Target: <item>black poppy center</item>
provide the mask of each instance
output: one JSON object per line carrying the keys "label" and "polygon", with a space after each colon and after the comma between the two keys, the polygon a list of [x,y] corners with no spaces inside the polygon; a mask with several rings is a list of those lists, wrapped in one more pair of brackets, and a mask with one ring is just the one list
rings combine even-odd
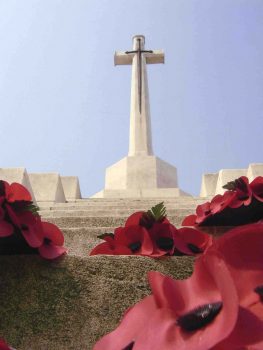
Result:
{"label": "black poppy center", "polygon": [[263,285],[261,285],[257,287],[253,290],[260,296],[260,298],[263,303]]}
{"label": "black poppy center", "polygon": [[158,247],[159,248],[163,250],[167,251],[172,249],[174,245],[174,242],[172,238],[168,237],[161,237],[156,240],[156,243]]}
{"label": "black poppy center", "polygon": [[121,350],[132,350],[135,343],[133,340],[130,344],[129,344],[124,348]]}
{"label": "black poppy center", "polygon": [[48,238],[44,238],[44,244],[49,245],[51,242],[52,241]]}
{"label": "black poppy center", "polygon": [[244,194],[240,195],[239,194],[239,199],[242,200],[246,200],[250,197],[248,195]]}
{"label": "black poppy center", "polygon": [[199,329],[205,326],[211,322],[212,322],[214,318],[218,315],[221,310],[223,305],[222,302],[218,302],[214,303],[211,303],[200,306],[191,311],[184,315],[179,317],[177,321],[178,326],[179,326],[185,331],[194,331]]}
{"label": "black poppy center", "polygon": [[191,251],[192,252],[196,254],[202,253],[204,251],[202,250],[197,246],[191,243],[188,243],[187,246]]}
{"label": "black poppy center", "polygon": [[139,241],[135,242],[134,242],[129,245],[129,247],[133,253],[137,252],[141,247],[141,242]]}

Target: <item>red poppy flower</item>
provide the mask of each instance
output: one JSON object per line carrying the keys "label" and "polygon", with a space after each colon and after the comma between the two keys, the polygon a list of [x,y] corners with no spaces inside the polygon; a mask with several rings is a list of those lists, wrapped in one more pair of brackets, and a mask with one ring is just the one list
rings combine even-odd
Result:
{"label": "red poppy flower", "polygon": [[238,321],[234,330],[228,340],[228,345],[232,344],[237,345],[250,345],[263,340],[263,257],[262,253],[263,249],[263,222],[237,227],[218,239],[210,249],[212,251],[216,250],[222,255],[226,263],[235,283],[239,298],[239,303],[241,307],[239,313]]}
{"label": "red poppy flower", "polygon": [[219,194],[214,197],[211,201],[210,207],[211,211],[212,214],[216,214],[221,212],[227,207],[228,207],[231,202],[235,199],[236,195],[236,193],[232,191],[227,191],[222,195]]}
{"label": "red poppy flower", "polygon": [[[154,218],[148,215],[147,216],[147,212],[141,211],[137,212],[136,212],[129,216],[125,223],[125,227],[131,226],[138,225],[145,227],[146,229],[150,229],[156,221]],[[161,221],[161,223],[170,223],[166,216]]]}
{"label": "red poppy flower", "polygon": [[9,185],[8,183],[4,181],[5,195],[6,200],[10,203],[14,203],[16,201],[28,201],[28,202],[32,201],[32,198],[30,192],[22,185],[18,183],[13,183]]}
{"label": "red poppy flower", "polygon": [[166,255],[173,255],[176,247],[180,252],[182,248],[186,248],[184,243],[180,237],[178,237],[177,230],[172,224],[168,223],[154,223],[151,229],[149,229],[149,234],[153,243],[154,247],[154,250],[153,255],[157,257],[159,256]]}
{"label": "red poppy flower", "polygon": [[194,226],[202,223],[206,220],[211,216],[212,216],[212,213],[210,205],[212,203],[208,202],[206,202],[202,204],[197,206],[196,209],[196,215],[190,215],[185,218],[182,223],[183,226]]}
{"label": "red poppy flower", "polygon": [[197,206],[196,211],[197,216],[196,221],[197,225],[198,224],[202,222],[212,215],[210,204],[210,202],[207,202]]}
{"label": "red poppy flower", "polygon": [[43,234],[41,220],[39,216],[37,215],[33,215],[31,212],[27,211],[23,211],[25,212],[20,212],[15,215],[17,219],[16,223],[18,227],[21,231],[24,238],[30,247],[37,248],[41,246],[43,242]]}
{"label": "red poppy flower", "polygon": [[182,226],[195,226],[196,224],[197,215],[193,214],[186,216],[182,222]]}
{"label": "red poppy flower", "polygon": [[95,248],[94,247],[90,253],[90,255],[129,255],[131,254],[131,250],[125,246],[120,245],[116,245],[116,241],[115,240],[112,236],[108,235],[104,235],[103,239],[106,241],[100,244],[98,244]]}
{"label": "red poppy flower", "polygon": [[137,225],[132,225],[134,226],[120,227],[115,229],[114,234],[106,234],[99,237],[106,241],[97,246],[91,251],[90,255],[104,254],[107,255],[136,255],[151,256],[153,253],[153,244],[149,236],[148,231],[144,227]]}
{"label": "red poppy flower", "polygon": [[260,176],[256,178],[250,183],[250,187],[252,191],[253,195],[258,201],[263,202],[263,177],[261,176]]}
{"label": "red poppy flower", "polygon": [[38,249],[39,252],[41,256],[47,259],[54,259],[62,255],[62,254],[66,253],[67,249],[63,247],[64,241],[64,237],[62,233],[59,228],[55,225],[51,223],[46,222],[42,222],[42,231],[44,239],[43,238],[43,243]]}
{"label": "red poppy flower", "polygon": [[[229,204],[229,207],[234,208],[238,208],[243,205],[247,206],[251,204],[252,198],[252,191],[249,184],[248,178],[244,176],[242,176],[229,184],[234,187],[233,188],[235,195]],[[228,184],[224,187],[227,188]]]}
{"label": "red poppy flower", "polygon": [[189,255],[194,255],[203,253],[212,245],[213,241],[213,239],[211,235],[202,232],[193,228],[187,227],[183,228],[178,229],[178,234],[183,241],[184,241],[186,249],[183,251],[181,250],[182,253]]}
{"label": "red poppy flower", "polygon": [[115,229],[114,235],[114,239],[117,246],[124,246],[130,249],[130,254],[149,256],[153,253],[153,244],[149,236],[148,231],[144,227],[137,225],[122,227]]}
{"label": "red poppy flower", "polygon": [[232,278],[224,262],[215,255],[209,255],[206,260],[200,258],[196,261],[194,273],[189,279],[182,281],[176,281],[157,272],[149,272],[149,279],[153,293],[154,303],[151,296],[145,299],[127,312],[118,328],[113,332],[103,338],[95,345],[94,350],[120,350],[129,349],[138,350],[145,349],[158,350],[162,349],[169,350],[202,350],[211,348],[230,334],[235,325],[238,312],[238,298]]}

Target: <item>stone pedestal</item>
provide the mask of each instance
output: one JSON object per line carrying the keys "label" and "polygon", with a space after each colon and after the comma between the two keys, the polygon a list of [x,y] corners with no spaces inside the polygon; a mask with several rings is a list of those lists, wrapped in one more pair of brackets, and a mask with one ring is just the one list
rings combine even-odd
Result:
{"label": "stone pedestal", "polygon": [[173,166],[157,157],[153,156],[127,156],[106,169],[105,185],[105,189],[92,196],[94,198],[134,198],[138,197],[153,198],[176,197],[190,195],[178,189],[177,174],[177,169]]}

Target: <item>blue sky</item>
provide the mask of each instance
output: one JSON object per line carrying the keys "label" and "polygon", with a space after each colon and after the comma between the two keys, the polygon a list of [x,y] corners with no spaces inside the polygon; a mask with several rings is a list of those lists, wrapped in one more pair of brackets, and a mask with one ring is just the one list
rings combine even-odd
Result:
{"label": "blue sky", "polygon": [[0,135],[1,139],[0,160],[1,167],[26,167],[29,172],[58,172],[62,175],[75,175],[79,177],[83,196],[89,196],[104,188],[105,168],[127,155],[128,149],[131,66],[114,66],[113,61],[114,50],[131,50],[133,34],[145,34],[147,49],[163,49],[165,53],[165,65],[150,65],[148,71],[154,154],[178,167],[179,187],[195,195],[199,193],[202,173],[215,172],[223,168],[243,168],[254,162],[263,162],[262,130],[263,132],[263,0],[257,0],[85,0],[0,0]]}

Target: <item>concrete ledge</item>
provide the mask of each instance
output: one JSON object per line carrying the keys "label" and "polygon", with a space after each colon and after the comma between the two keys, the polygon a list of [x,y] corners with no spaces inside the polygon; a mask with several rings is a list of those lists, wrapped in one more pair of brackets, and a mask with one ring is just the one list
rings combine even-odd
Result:
{"label": "concrete ledge", "polygon": [[81,199],[81,195],[78,177],[74,176],[61,176],[61,179],[64,192],[65,196],[67,201],[69,201],[77,199]]}
{"label": "concrete ledge", "polygon": [[49,201],[54,203],[57,202],[66,202],[66,200],[61,180],[59,173],[29,173],[29,177],[35,196],[37,202],[47,202]]}
{"label": "concrete ledge", "polygon": [[[127,219],[127,216],[119,217],[121,216],[108,216],[104,217],[98,216],[93,216],[87,217],[87,216],[57,217],[51,217],[49,216],[46,220],[57,225],[61,228],[84,227],[88,227],[92,226],[95,227],[102,227],[100,226],[109,227],[114,227],[123,226]],[[182,212],[180,216],[170,216],[169,219],[171,223],[178,227],[180,226],[182,222],[186,215]],[[45,220],[45,217],[42,218]],[[186,212],[189,213],[189,211]]]}
{"label": "concrete ledge", "polygon": [[116,327],[124,311],[133,304],[149,293],[146,277],[147,271],[156,270],[181,279],[189,276],[192,270],[193,258],[185,257],[176,257],[157,260],[140,257],[115,257],[97,256],[86,258],[67,256],[58,261],[50,262],[44,260],[37,256],[0,256],[0,296],[1,300],[0,307],[1,320],[0,325],[0,334],[13,346],[20,350],[61,350],[92,349],[93,343],[103,335]]}
{"label": "concrete ledge", "polygon": [[251,163],[247,169],[221,169],[218,173],[208,174],[204,174],[202,177],[201,189],[200,194],[201,197],[208,197],[213,196],[217,194],[222,194],[226,191],[222,187],[230,181],[232,181],[242,176],[247,176],[250,183],[258,176],[263,176],[263,163]]}

